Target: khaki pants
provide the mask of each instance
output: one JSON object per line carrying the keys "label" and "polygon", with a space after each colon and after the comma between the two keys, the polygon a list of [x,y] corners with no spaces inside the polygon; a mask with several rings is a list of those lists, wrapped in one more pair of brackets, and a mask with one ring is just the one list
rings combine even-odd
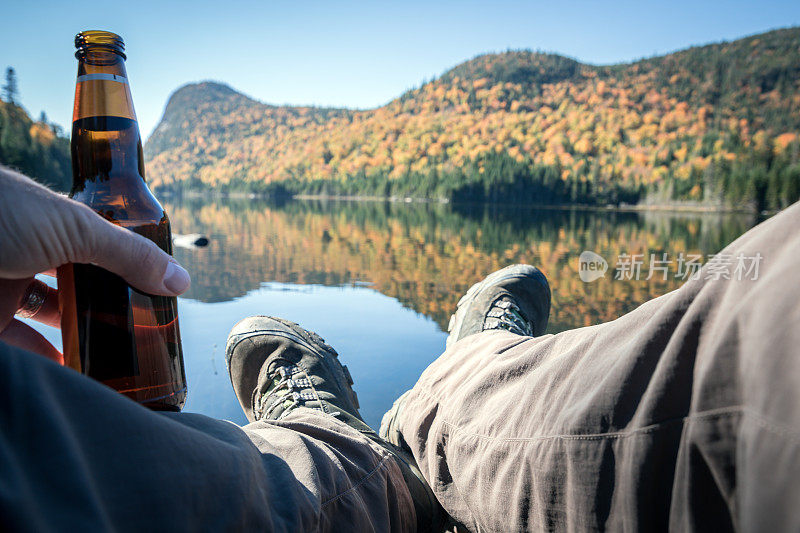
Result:
{"label": "khaki pants", "polygon": [[555,530],[800,531],[800,203],[746,233],[722,252],[733,257],[763,255],[757,280],[716,279],[714,265],[704,267],[700,277],[612,322],[537,338],[522,338],[506,332],[489,332],[465,338],[442,355],[425,372],[399,408],[399,429],[445,509],[468,529],[492,531]]}
{"label": "khaki pants", "polygon": [[[502,331],[479,334],[456,343],[426,370],[415,387],[395,406],[399,429],[445,509],[468,529],[492,531],[545,530],[691,530],[800,531],[800,273],[800,205],[796,205],[743,235],[724,252],[763,256],[757,281],[704,279],[705,275],[613,322],[538,338],[521,338]],[[301,408],[279,422],[258,422],[242,428],[197,414],[155,414],[85,377],[40,357],[0,344],[0,530],[138,530],[401,531],[414,529],[414,509],[396,463],[382,449],[335,418]]]}

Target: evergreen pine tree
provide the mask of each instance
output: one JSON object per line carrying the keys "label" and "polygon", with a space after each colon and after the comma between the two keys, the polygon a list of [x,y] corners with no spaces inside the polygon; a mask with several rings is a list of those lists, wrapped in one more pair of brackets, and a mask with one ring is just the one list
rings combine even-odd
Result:
{"label": "evergreen pine tree", "polygon": [[18,104],[18,85],[15,70],[11,67],[6,68],[5,83],[2,88],[3,98],[6,102],[13,104]]}

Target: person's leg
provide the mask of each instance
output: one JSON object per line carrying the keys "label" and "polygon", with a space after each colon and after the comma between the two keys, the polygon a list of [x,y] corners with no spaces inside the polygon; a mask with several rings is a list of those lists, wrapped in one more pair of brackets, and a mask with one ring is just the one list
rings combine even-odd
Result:
{"label": "person's leg", "polygon": [[[348,369],[339,360],[337,352],[318,335],[284,319],[265,316],[253,316],[240,321],[230,332],[226,346],[226,361],[235,393],[249,421],[274,422],[293,421],[292,429],[300,433],[313,434],[318,430],[312,423],[307,426],[299,426],[295,423],[298,410],[311,415],[323,413],[333,422],[346,425],[358,436],[384,452],[400,474],[398,483],[403,484],[413,504],[406,507],[407,522],[415,526],[418,531],[441,531],[449,520],[417,468],[413,458],[405,451],[380,438],[376,432],[366,424],[360,414],[357,396],[352,387],[353,381]],[[367,487],[368,496],[377,500],[372,504],[385,507],[385,492],[377,492]],[[385,528],[388,522],[380,522]]]}
{"label": "person's leg", "polygon": [[[797,531],[800,525],[800,381],[800,231],[800,204],[795,205],[743,235],[703,269],[700,277],[610,323],[534,338],[494,330],[469,336],[449,347],[384,419],[409,448],[446,511],[470,530],[679,530]],[[761,255],[757,279],[735,279],[738,258],[757,258]],[[713,279],[729,259],[731,280]]]}
{"label": "person's leg", "polygon": [[0,343],[0,531],[68,530],[73,531],[257,531],[415,531],[414,508],[397,461],[388,451],[334,416],[301,407],[279,421],[258,421],[243,428],[196,414],[152,412],[96,382],[38,356]]}

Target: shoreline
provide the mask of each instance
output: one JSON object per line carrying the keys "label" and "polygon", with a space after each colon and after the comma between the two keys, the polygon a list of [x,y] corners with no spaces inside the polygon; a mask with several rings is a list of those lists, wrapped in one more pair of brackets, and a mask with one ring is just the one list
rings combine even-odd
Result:
{"label": "shoreline", "polygon": [[699,214],[743,214],[768,216],[776,212],[766,211],[759,212],[755,209],[746,207],[714,206],[698,204],[651,204],[643,203],[639,204],[601,205],[577,204],[540,204],[504,202],[452,202],[447,198],[394,197],[351,195],[334,195],[300,194],[279,197],[258,193],[224,193],[213,191],[190,191],[179,194],[166,191],[158,191],[159,196],[167,197],[184,196],[192,198],[225,198],[259,200],[268,199],[278,199],[308,201],[314,201],[396,203],[467,205],[474,205],[508,207],[518,207],[559,210],[565,210],[576,209],[588,211],[627,212],[653,212]]}
{"label": "shoreline", "polygon": [[461,205],[482,205],[508,207],[533,207],[541,209],[550,209],[565,210],[574,209],[599,211],[654,212],[662,212],[728,214],[740,213],[745,214],[758,214],[755,209],[720,206],[712,206],[685,204],[625,204],[615,205],[565,204],[546,204],[502,202],[452,202],[447,199],[438,199],[407,197],[385,197],[363,196],[298,194],[291,199],[302,200],[331,201],[389,202],[394,203],[431,203]]}

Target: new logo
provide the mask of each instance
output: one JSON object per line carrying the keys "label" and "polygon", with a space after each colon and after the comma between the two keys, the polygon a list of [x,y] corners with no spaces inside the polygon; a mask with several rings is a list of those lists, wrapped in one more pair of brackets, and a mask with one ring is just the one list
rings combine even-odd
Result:
{"label": "new logo", "polygon": [[604,258],[596,253],[591,251],[583,251],[579,257],[579,273],[580,279],[584,282],[591,282],[604,276],[608,268],[608,264]]}

